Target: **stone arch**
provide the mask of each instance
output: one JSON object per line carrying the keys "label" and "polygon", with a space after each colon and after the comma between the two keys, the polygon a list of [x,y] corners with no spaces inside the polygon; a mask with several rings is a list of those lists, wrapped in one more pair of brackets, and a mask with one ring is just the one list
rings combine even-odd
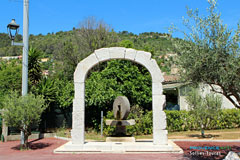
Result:
{"label": "stone arch", "polygon": [[155,60],[151,58],[151,53],[142,51],[138,51],[133,49],[129,49],[120,47],[114,47],[110,48],[105,48],[99,49],[84,59],[78,64],[76,69],[74,73],[74,85],[75,93],[73,103],[73,117],[71,134],[72,138],[72,144],[84,144],[85,139],[84,135],[85,127],[85,80],[89,70],[99,63],[110,60],[115,59],[129,60],[142,65],[150,72],[152,79],[152,100],[153,122],[153,143],[157,145],[164,145],[168,144],[167,132],[166,127],[166,115],[162,108],[165,104],[165,95],[163,95],[162,83],[164,80],[160,69],[158,65]]}

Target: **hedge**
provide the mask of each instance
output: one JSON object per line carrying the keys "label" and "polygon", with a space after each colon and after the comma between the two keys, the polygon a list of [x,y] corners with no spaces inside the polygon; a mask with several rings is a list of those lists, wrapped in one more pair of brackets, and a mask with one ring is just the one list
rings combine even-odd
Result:
{"label": "hedge", "polygon": [[[194,116],[190,115],[188,111],[164,111],[166,112],[167,120],[167,127],[168,131],[173,132],[178,131],[197,130],[201,127],[198,125]],[[211,118],[213,118],[213,119],[208,125],[206,129],[208,130],[219,129],[223,129],[240,128],[240,110],[238,109],[222,109],[218,116],[217,115]]]}
{"label": "hedge", "polygon": [[0,137],[2,133],[2,118],[0,113]]}
{"label": "hedge", "polygon": [[[165,110],[166,115],[167,119],[167,130],[170,132],[183,131],[194,130],[198,130],[200,127],[196,121],[195,117],[189,114],[189,111],[181,110],[183,111],[169,111]],[[217,129],[223,129],[240,128],[240,110],[238,109],[225,109],[220,112],[218,116],[214,116],[212,121],[210,121],[210,122],[206,129],[208,130]],[[135,114],[131,114],[129,115],[129,119],[135,119],[136,123],[136,125],[132,126],[127,126],[127,134],[132,135],[152,134],[152,111],[149,111],[145,113],[146,114],[141,113],[137,115]],[[106,126],[105,124],[104,129],[104,134],[106,135],[110,135],[114,133],[114,127]],[[112,112],[108,112],[105,118],[106,119],[113,119],[113,114]]]}

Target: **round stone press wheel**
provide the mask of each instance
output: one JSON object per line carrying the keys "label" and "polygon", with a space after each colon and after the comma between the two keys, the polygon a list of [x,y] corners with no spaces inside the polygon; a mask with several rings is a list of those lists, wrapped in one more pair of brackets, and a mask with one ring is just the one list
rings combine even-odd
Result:
{"label": "round stone press wheel", "polygon": [[[114,100],[113,107],[114,117],[118,119],[119,120],[125,120],[129,114],[130,110],[130,104],[128,99],[126,98],[128,97],[123,96],[119,96]],[[121,112],[121,113],[119,116],[118,113],[119,109]]]}

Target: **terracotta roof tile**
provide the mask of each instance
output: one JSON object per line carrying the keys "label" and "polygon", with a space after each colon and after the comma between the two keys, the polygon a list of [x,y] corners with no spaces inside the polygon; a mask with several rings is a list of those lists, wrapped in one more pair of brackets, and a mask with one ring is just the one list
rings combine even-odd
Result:
{"label": "terracotta roof tile", "polygon": [[175,82],[179,80],[181,78],[177,75],[165,75],[163,76],[164,78],[164,82]]}

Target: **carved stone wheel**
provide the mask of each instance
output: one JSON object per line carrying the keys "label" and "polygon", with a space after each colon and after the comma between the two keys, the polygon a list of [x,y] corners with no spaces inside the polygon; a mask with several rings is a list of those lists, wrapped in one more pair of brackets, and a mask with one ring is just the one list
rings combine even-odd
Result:
{"label": "carved stone wheel", "polygon": [[113,107],[114,117],[118,120],[125,120],[129,114],[130,110],[130,104],[128,99],[126,98],[128,97],[123,96],[119,96],[114,100]]}

